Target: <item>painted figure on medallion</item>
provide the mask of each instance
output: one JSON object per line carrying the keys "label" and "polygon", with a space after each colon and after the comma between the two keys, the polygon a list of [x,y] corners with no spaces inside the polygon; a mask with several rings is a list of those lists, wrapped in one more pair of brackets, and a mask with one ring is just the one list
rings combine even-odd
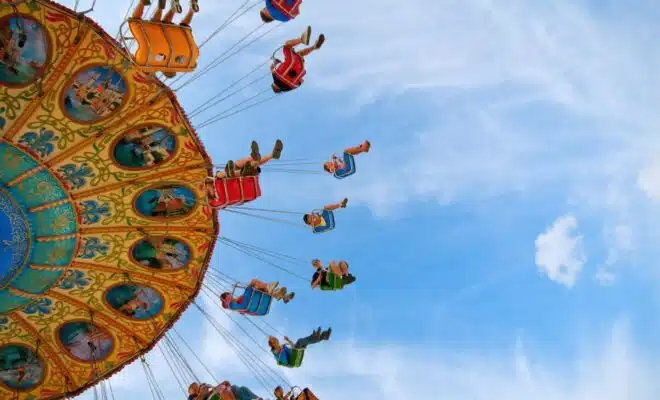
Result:
{"label": "painted figure on medallion", "polygon": [[33,388],[41,382],[44,376],[44,369],[41,361],[33,351],[27,347],[16,345],[6,345],[0,348],[0,381],[9,388],[15,390],[28,390]]}
{"label": "painted figure on medallion", "polygon": [[85,362],[93,362],[103,360],[109,356],[112,351],[114,343],[112,336],[107,331],[103,330],[97,326],[85,321],[68,322],[59,328],[59,340],[70,356]]}
{"label": "painted figure on medallion", "polygon": [[105,298],[108,304],[114,309],[127,317],[142,320],[150,319],[159,314],[163,308],[163,298],[153,289],[146,286],[135,284],[123,284],[113,287],[106,293]]}
{"label": "painted figure on medallion", "polygon": [[176,140],[174,134],[166,128],[157,126],[144,126],[125,133],[115,145],[113,152],[113,156],[117,163],[124,167],[131,168],[149,168],[160,164],[168,160],[173,155],[176,145]]}
{"label": "painted figure on medallion", "polygon": [[162,270],[176,270],[184,267],[191,261],[191,252],[189,247],[184,243],[174,238],[160,237],[150,237],[140,241],[132,248],[131,255],[134,260],[144,266],[155,269]]}
{"label": "painted figure on medallion", "polygon": [[88,123],[96,122],[110,116],[120,108],[126,98],[127,88],[124,78],[116,71],[110,67],[104,66],[96,66],[79,71],[72,81],[64,90],[63,109],[69,117],[79,122]]}
{"label": "painted figure on medallion", "polygon": [[0,82],[9,85],[26,85],[35,81],[43,74],[48,57],[49,47],[47,35],[42,26],[32,18],[19,16],[9,16],[0,20]]}
{"label": "painted figure on medallion", "polygon": [[141,193],[135,201],[135,207],[137,212],[146,217],[158,217],[162,218],[175,217],[182,217],[191,213],[196,203],[195,194],[189,189],[185,187],[176,185],[166,185],[155,188],[149,189]]}

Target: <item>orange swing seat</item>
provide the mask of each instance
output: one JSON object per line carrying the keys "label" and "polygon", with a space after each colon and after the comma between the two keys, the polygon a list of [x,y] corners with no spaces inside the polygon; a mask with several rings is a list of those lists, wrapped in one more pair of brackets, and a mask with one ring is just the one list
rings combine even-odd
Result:
{"label": "orange swing seat", "polygon": [[188,26],[130,18],[127,22],[132,35],[138,46],[133,58],[135,63],[145,72],[163,72],[168,73],[189,72],[195,70],[199,54],[199,49],[193,37],[192,29]]}

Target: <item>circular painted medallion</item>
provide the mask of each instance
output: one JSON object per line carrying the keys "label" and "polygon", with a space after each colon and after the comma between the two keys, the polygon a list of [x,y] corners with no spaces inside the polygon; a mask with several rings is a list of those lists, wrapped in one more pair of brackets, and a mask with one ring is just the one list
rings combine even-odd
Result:
{"label": "circular painted medallion", "polygon": [[144,190],[136,197],[134,205],[137,213],[147,218],[168,219],[185,217],[191,214],[196,204],[196,198],[194,192],[187,186],[173,185],[163,185]]}
{"label": "circular painted medallion", "polygon": [[23,391],[33,389],[41,383],[45,375],[43,362],[35,353],[32,349],[24,346],[11,344],[0,347],[0,382],[9,389]]}
{"label": "circular painted medallion", "polygon": [[84,362],[96,362],[103,361],[111,354],[114,347],[114,340],[110,333],[96,325],[86,321],[76,321],[66,323],[58,329],[58,337],[61,344],[69,356]]}
{"label": "circular painted medallion", "polygon": [[101,65],[86,68],[77,72],[65,87],[62,100],[62,109],[67,116],[78,123],[93,123],[110,117],[121,109],[127,97],[127,85],[122,75],[111,67]]}
{"label": "circular painted medallion", "polygon": [[119,139],[114,145],[112,155],[114,159],[120,166],[130,169],[144,169],[154,167],[163,163],[172,157],[176,149],[176,137],[169,129],[158,126],[149,125],[132,129],[121,135]]}
{"label": "circular painted medallion", "polygon": [[41,24],[31,17],[19,15],[12,15],[0,19],[0,82],[8,86],[23,86],[33,83],[43,75],[48,61],[50,50],[50,44],[48,36]]}
{"label": "circular painted medallion", "polygon": [[163,309],[164,301],[162,296],[155,290],[147,286],[136,284],[120,284],[109,289],[105,294],[105,300],[109,306],[126,317],[138,320],[145,320],[150,319],[158,315]]}
{"label": "circular painted medallion", "polygon": [[145,267],[163,271],[171,271],[180,269],[186,267],[189,263],[191,259],[191,251],[189,246],[182,241],[174,238],[166,237],[148,237],[150,238],[140,240],[131,248],[130,255],[133,261]]}

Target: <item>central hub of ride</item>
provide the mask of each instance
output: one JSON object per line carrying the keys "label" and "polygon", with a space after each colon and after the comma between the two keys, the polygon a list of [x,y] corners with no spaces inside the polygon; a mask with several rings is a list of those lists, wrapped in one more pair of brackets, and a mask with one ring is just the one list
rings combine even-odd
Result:
{"label": "central hub of ride", "polygon": [[23,211],[15,200],[6,189],[0,186],[0,287],[6,286],[17,274],[25,263],[29,255],[30,241],[30,230],[28,221]]}

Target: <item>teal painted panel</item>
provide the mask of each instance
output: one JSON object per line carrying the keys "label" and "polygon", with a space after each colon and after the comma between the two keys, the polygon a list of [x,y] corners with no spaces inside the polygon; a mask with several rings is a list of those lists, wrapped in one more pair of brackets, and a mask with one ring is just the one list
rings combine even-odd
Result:
{"label": "teal painted panel", "polygon": [[28,215],[33,234],[37,236],[50,236],[65,235],[75,233],[77,228],[76,217],[73,207],[70,203],[66,203],[59,206],[35,212]]}
{"label": "teal painted panel", "polygon": [[61,240],[50,242],[33,242],[30,264],[40,265],[61,266],[67,266],[73,258],[76,245],[76,238],[70,238],[72,239]]}
{"label": "teal painted panel", "polygon": [[24,173],[38,166],[37,162],[20,150],[6,143],[0,143],[0,182],[6,185],[9,182]]}
{"label": "teal painted panel", "polygon": [[7,313],[17,309],[25,307],[29,303],[32,301],[29,299],[13,295],[6,289],[0,291],[0,313]]}
{"label": "teal painted panel", "polygon": [[28,293],[37,294],[41,294],[45,292],[56,283],[64,272],[63,270],[35,270],[26,265],[17,277],[12,282],[10,286]]}
{"label": "teal painted panel", "polygon": [[41,170],[35,174],[28,177],[15,186],[8,189],[15,199],[25,207],[29,208],[65,199],[67,198],[66,194],[60,183],[56,180],[50,172],[45,170]]}

